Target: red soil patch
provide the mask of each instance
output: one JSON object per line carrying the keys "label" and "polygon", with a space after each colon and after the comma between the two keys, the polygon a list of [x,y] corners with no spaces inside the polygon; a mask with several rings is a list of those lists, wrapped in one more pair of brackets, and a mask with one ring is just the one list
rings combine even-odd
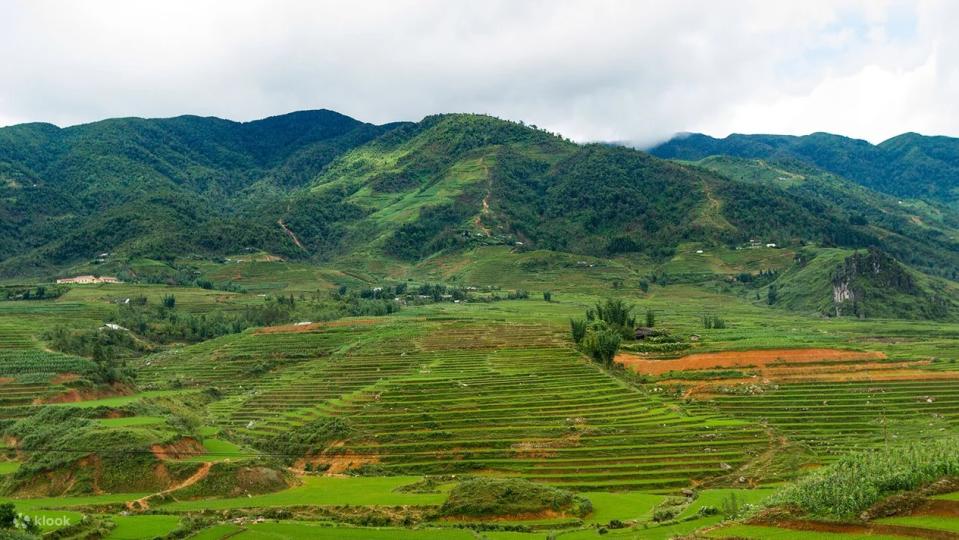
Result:
{"label": "red soil patch", "polygon": [[34,400],[33,404],[67,403],[71,403],[115,397],[132,395],[134,393],[132,389],[126,386],[117,384],[108,387],[89,390],[70,389],[63,393],[45,398],[39,398]]}
{"label": "red soil patch", "polygon": [[152,445],[150,449],[156,458],[162,460],[173,460],[186,458],[204,454],[206,451],[200,442],[191,437],[184,437],[173,443],[166,445],[160,445],[158,444]]}
{"label": "red soil patch", "polygon": [[886,358],[883,352],[868,351],[864,352],[833,349],[813,349],[772,349],[691,354],[674,360],[652,360],[628,353],[622,353],[616,357],[616,361],[642,374],[659,375],[672,371],[742,368],[764,368],[769,365],[786,363],[797,364],[835,361],[878,360]]}
{"label": "red soil patch", "polygon": [[359,454],[354,452],[341,450],[345,445],[345,441],[336,441],[320,455],[307,456],[296,460],[292,468],[297,472],[304,471],[307,463],[314,466],[321,465],[327,466],[325,472],[326,476],[337,476],[367,464],[375,464],[381,462],[378,454]]}
{"label": "red soil patch", "polygon": [[313,323],[300,325],[292,324],[260,328],[255,331],[256,334],[291,333],[304,332],[309,332],[325,328],[355,326],[376,324],[377,321],[373,319],[361,319],[357,320],[351,320]]}
{"label": "red soil patch", "polygon": [[948,517],[952,518],[959,517],[959,501],[928,499],[910,515],[919,516],[929,516]]}
{"label": "red soil patch", "polygon": [[771,368],[756,370],[760,374],[754,377],[699,380],[668,379],[656,382],[663,386],[672,386],[681,385],[687,388],[684,397],[694,397],[698,399],[708,399],[723,395],[717,388],[744,385],[766,385],[773,382],[784,383],[888,381],[951,380],[959,379],[959,372],[938,372],[907,367],[929,363],[924,361],[907,364],[879,364],[867,363],[854,366],[837,366],[821,368]]}
{"label": "red soil patch", "polygon": [[10,383],[15,382],[16,379],[12,377],[0,377],[0,384],[6,384]]}

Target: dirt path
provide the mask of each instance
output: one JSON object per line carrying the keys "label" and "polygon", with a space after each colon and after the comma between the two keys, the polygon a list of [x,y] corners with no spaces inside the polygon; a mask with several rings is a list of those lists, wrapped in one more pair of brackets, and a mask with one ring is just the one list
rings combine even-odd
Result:
{"label": "dirt path", "polygon": [[167,489],[136,500],[127,502],[126,507],[130,510],[146,510],[150,509],[149,500],[156,497],[160,497],[193,485],[205,478],[208,474],[214,462],[204,462],[193,475]]}
{"label": "dirt path", "polygon": [[304,251],[308,251],[305,247],[300,241],[293,231],[286,226],[282,219],[278,219],[277,223],[292,240],[294,244]]}
{"label": "dirt path", "polygon": [[481,212],[474,220],[474,225],[479,229],[487,236],[491,234],[489,229],[483,224],[482,219],[485,216],[489,215],[490,211],[489,203],[492,189],[492,181],[488,165],[487,166],[484,160],[483,165],[484,173],[486,177],[486,193],[482,201],[482,207]]}

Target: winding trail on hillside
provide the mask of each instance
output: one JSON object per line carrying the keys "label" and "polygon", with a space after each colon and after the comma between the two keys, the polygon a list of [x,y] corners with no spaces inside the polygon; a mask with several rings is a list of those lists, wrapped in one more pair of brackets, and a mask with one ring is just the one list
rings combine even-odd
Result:
{"label": "winding trail on hillside", "polygon": [[482,231],[485,235],[490,236],[491,232],[482,222],[482,218],[490,214],[490,209],[489,202],[491,197],[492,185],[492,180],[489,167],[484,160],[481,161],[486,179],[486,192],[482,202],[482,206],[481,213],[475,217],[474,223],[476,227]]}
{"label": "winding trail on hillside", "polygon": [[165,490],[126,503],[126,507],[130,510],[146,510],[150,509],[149,500],[153,498],[161,497],[173,492],[189,487],[206,478],[214,462],[204,462],[193,475]]}
{"label": "winding trail on hillside", "polygon": [[292,240],[294,244],[304,251],[308,251],[305,247],[300,241],[294,232],[290,229],[287,226],[282,219],[278,219],[277,223]]}

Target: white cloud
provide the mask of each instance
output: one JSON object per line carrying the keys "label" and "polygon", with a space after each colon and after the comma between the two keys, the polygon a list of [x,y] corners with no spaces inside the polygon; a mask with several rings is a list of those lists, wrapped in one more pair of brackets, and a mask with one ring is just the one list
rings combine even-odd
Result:
{"label": "white cloud", "polygon": [[70,124],[114,116],[169,116],[187,113],[249,119],[306,108],[330,108],[373,123],[418,118],[434,112],[485,112],[530,122],[581,140],[627,140],[645,144],[684,130],[798,133],[827,130],[875,140],[906,130],[959,134],[959,125],[938,112],[952,109],[959,41],[948,25],[955,3],[869,0],[772,2],[757,0],[699,1],[551,0],[307,2],[235,0],[227,3],[177,0],[134,2],[125,1],[0,1],[0,124],[31,119]]}

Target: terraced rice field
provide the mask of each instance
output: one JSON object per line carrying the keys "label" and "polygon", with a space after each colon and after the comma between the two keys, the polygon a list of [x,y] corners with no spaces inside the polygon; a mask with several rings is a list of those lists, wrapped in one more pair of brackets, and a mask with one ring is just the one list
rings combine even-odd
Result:
{"label": "terraced rice field", "polygon": [[[219,426],[245,436],[264,437],[291,430],[322,415],[347,419],[353,434],[320,459],[332,464],[332,473],[367,466],[386,474],[490,473],[507,474],[579,489],[667,489],[723,474],[749,461],[768,444],[768,434],[756,423],[723,420],[716,414],[689,416],[658,399],[610,377],[567,345],[562,329],[530,324],[483,324],[455,321],[399,321],[389,324],[324,327],[284,333],[253,333],[196,347],[158,359],[154,356],[144,368],[144,380],[158,383],[173,378],[195,385],[217,385],[229,395],[210,409]],[[278,367],[241,387],[230,383],[270,350],[283,350]]]}
{"label": "terraced rice field", "polygon": [[38,329],[49,328],[59,324],[92,325],[107,312],[101,307],[72,302],[0,302],[0,418],[16,418],[29,414],[32,404],[46,400],[68,390],[63,384],[70,376],[89,373],[95,365],[88,359],[45,350],[38,338]]}
{"label": "terraced rice field", "polygon": [[166,385],[174,381],[191,386],[220,385],[225,392],[238,392],[247,380],[255,381],[257,377],[273,370],[287,368],[297,364],[326,359],[341,348],[358,340],[364,329],[360,327],[331,327],[312,332],[268,333],[249,331],[239,335],[230,335],[207,341],[197,345],[150,356],[140,364],[138,383],[145,387]]}
{"label": "terraced rice field", "polygon": [[731,394],[712,397],[711,402],[719,411],[732,417],[767,424],[782,433],[792,441],[803,445],[827,460],[848,451],[876,445],[883,442],[949,434],[959,427],[959,387],[954,380],[937,379],[869,382],[801,383],[777,385],[756,393]]}

